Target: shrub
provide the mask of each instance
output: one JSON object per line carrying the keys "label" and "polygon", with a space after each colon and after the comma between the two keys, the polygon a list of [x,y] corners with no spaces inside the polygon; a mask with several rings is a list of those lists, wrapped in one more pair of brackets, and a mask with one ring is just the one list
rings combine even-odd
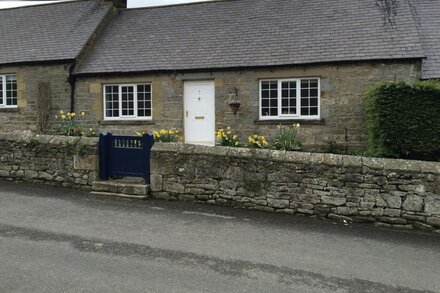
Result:
{"label": "shrub", "polygon": [[248,138],[248,147],[257,148],[266,148],[268,147],[268,143],[265,137],[265,136],[254,134],[256,135],[250,136]]}
{"label": "shrub", "polygon": [[367,126],[369,137],[369,153],[375,156],[398,158],[434,160],[438,160],[440,156],[440,86],[438,82],[420,82],[410,85],[402,82],[388,83],[381,84],[371,88],[367,92],[365,98],[365,102],[367,117]]}
{"label": "shrub", "polygon": [[219,144],[219,145],[224,146],[238,147],[240,146],[240,142],[238,134],[234,133],[234,131],[229,127],[227,127],[225,131],[224,129],[219,129],[216,133],[216,138]]}
{"label": "shrub", "polygon": [[300,123],[294,124],[290,126],[286,127],[279,125],[275,134],[272,139],[272,145],[276,150],[296,151],[301,150],[302,146],[300,142],[297,137],[297,132],[300,127]]}
{"label": "shrub", "polygon": [[335,153],[337,151],[338,147],[338,142],[337,144],[336,140],[328,140],[326,141],[325,141],[322,147],[322,151],[326,153]]}

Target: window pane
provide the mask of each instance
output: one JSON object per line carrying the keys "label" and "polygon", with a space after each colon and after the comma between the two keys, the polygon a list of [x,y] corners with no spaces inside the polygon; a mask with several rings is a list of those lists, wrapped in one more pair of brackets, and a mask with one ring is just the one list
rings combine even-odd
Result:
{"label": "window pane", "polygon": [[16,106],[17,104],[17,87],[16,76],[14,75],[6,75],[6,105],[9,106]]}
{"label": "window pane", "polygon": [[122,116],[134,116],[134,86],[122,86],[121,89],[121,94],[122,112]]}
{"label": "window pane", "polygon": [[261,98],[262,96],[261,105],[262,105],[261,110],[261,116],[277,116],[278,114],[278,82],[276,81],[262,81],[261,84],[262,91],[261,92]]}
{"label": "window pane", "polygon": [[301,115],[308,116],[314,116],[318,115],[318,106],[319,101],[318,100],[319,96],[318,87],[318,79],[306,79],[301,81]]}
{"label": "window pane", "polygon": [[282,102],[282,106],[281,113],[283,115],[291,115],[296,114],[296,97],[297,85],[296,81],[291,81],[287,82],[281,82],[282,92],[281,98]]}
{"label": "window pane", "polygon": [[138,113],[138,117],[151,117],[151,89],[151,85],[146,84],[144,85],[138,85],[137,89],[137,93]]}
{"label": "window pane", "polygon": [[117,86],[105,86],[105,96],[106,114],[105,112],[106,117],[119,117],[119,87]]}
{"label": "window pane", "polygon": [[4,94],[3,83],[3,76],[0,75],[0,106],[4,103],[3,98]]}

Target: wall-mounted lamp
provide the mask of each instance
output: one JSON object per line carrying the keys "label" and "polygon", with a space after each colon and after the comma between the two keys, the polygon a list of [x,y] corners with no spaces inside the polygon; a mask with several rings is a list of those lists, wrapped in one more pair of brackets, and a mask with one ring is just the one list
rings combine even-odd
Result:
{"label": "wall-mounted lamp", "polygon": [[[230,95],[230,99],[228,103],[234,115],[236,115],[239,109],[241,104],[240,103],[238,100],[238,96],[239,90],[238,88],[234,87],[234,94],[231,94]],[[233,96],[235,93],[235,98],[232,98]]]}

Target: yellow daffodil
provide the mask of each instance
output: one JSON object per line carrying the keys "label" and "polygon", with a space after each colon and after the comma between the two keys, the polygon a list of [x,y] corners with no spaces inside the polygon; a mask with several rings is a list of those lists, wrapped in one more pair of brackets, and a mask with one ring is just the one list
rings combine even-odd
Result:
{"label": "yellow daffodil", "polygon": [[64,115],[61,115],[61,119],[64,119],[62,120],[66,119],[66,115],[62,114]]}
{"label": "yellow daffodil", "polygon": [[60,114],[61,115],[65,114],[64,113],[61,109]]}
{"label": "yellow daffodil", "polygon": [[72,114],[71,112],[71,117],[75,117],[76,115],[76,113],[74,111]]}
{"label": "yellow daffodil", "polygon": [[167,133],[167,131],[165,129],[161,129],[159,133],[162,135],[166,135]]}
{"label": "yellow daffodil", "polygon": [[81,114],[81,116],[85,116],[85,112],[81,112],[80,116]]}

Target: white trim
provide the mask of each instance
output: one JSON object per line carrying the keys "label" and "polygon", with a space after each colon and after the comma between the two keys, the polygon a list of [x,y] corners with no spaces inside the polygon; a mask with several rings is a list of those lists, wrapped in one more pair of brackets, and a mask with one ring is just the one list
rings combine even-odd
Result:
{"label": "white trim", "polygon": [[[2,81],[2,92],[3,94],[2,99],[2,103],[0,103],[0,108],[3,109],[14,109],[18,108],[18,84],[16,74],[11,74],[13,73],[8,74],[4,73],[6,74],[0,74],[0,78]],[[17,105],[7,105],[7,99],[6,80],[6,76],[15,76],[16,84],[17,87],[16,92],[16,96],[14,97],[17,101]]]}
{"label": "white trim", "polygon": [[[315,120],[319,120],[321,116],[321,81],[319,77],[304,77],[300,78],[296,78],[264,79],[259,79],[259,120]],[[301,115],[301,80],[310,80],[314,79],[318,80],[318,106],[317,104],[318,111],[318,115]],[[262,116],[262,82],[270,82],[276,81],[278,85],[277,84],[278,93],[277,97],[278,101],[278,116]],[[282,88],[281,86],[282,82],[289,82],[294,80],[297,84],[297,91],[296,104],[297,114],[282,114]],[[269,101],[269,107],[270,105],[270,99]]]}
{"label": "white trim", "polygon": [[[102,89],[103,97],[103,120],[106,121],[151,121],[153,118],[153,88],[151,82],[146,82],[144,83],[134,83],[112,84],[103,84],[103,91]],[[137,88],[140,85],[150,85],[151,109],[150,107],[151,112],[151,116],[145,116],[138,117],[138,113]],[[107,112],[106,103],[106,86],[117,86],[118,88],[119,113],[119,117],[106,117]],[[134,115],[127,116],[129,115],[122,116],[122,87],[133,87],[133,96],[134,98],[133,103]]]}

